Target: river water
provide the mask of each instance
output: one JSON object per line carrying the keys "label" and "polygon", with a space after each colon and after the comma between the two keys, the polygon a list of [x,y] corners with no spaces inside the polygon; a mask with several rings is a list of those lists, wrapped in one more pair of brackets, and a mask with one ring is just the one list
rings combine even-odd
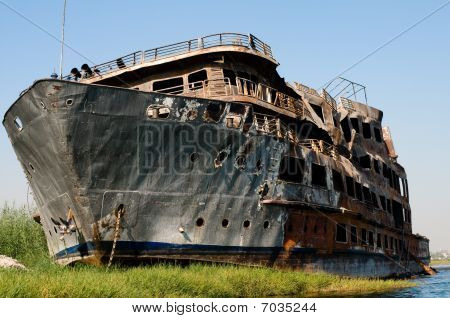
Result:
{"label": "river water", "polygon": [[432,298],[441,297],[450,298],[450,265],[443,265],[441,266],[434,266],[438,271],[437,275],[431,276],[420,276],[419,278],[412,280],[418,285],[415,287],[409,288],[394,292],[381,295],[381,297],[385,297],[418,298]]}

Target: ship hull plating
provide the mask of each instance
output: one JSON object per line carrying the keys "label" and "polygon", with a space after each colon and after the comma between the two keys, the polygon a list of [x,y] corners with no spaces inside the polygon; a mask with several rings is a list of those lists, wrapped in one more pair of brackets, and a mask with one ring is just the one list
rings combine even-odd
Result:
{"label": "ship hull plating", "polygon": [[[5,116],[4,125],[33,190],[51,255],[61,264],[77,261],[106,263],[113,252],[115,261],[159,259],[196,260],[267,266],[288,267],[356,276],[388,276],[422,272],[421,267],[402,253],[385,253],[374,247],[364,248],[335,244],[335,233],[330,230],[342,217],[339,212],[339,195],[320,190],[312,192],[311,187],[301,187],[293,193],[287,193],[290,187],[280,185],[276,178],[283,153],[290,148],[287,142],[242,126],[236,127],[225,118],[231,114],[248,116],[249,106],[214,101],[140,92],[134,90],[54,80],[45,80],[37,82],[17,100]],[[305,215],[319,215],[325,226],[312,232],[310,241],[293,240],[289,220],[301,218],[309,222]],[[324,210],[318,205],[302,203],[293,206],[263,203],[271,199],[288,199],[298,203],[305,198],[327,201]]]}

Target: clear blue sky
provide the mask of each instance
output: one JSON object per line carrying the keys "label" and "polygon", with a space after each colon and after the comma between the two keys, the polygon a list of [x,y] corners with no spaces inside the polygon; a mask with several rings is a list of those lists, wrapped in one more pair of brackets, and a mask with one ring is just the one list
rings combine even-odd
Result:
{"label": "clear blue sky", "polygon": [[[218,32],[253,33],[271,45],[276,59],[280,62],[279,73],[289,81],[298,81],[317,88],[358,60],[442,4],[446,0],[412,1],[242,1],[106,1],[68,0],[66,23],[66,42],[95,62],[100,63],[137,50],[155,47]],[[409,178],[414,232],[419,232],[431,238],[431,250],[450,248],[450,104],[449,100],[450,82],[450,5],[347,73],[345,77],[366,85],[369,104],[384,111],[384,124],[390,126],[400,163],[405,167]],[[59,43],[0,4],[0,108],[2,115],[20,93],[36,79],[46,77],[59,68]],[[26,203],[26,182],[3,127],[0,130],[0,171],[2,179],[0,186],[0,203],[6,201],[21,204]],[[63,0],[23,1],[2,0],[55,36],[59,36]],[[64,68],[66,74],[74,66],[78,67],[86,61],[66,48]]]}

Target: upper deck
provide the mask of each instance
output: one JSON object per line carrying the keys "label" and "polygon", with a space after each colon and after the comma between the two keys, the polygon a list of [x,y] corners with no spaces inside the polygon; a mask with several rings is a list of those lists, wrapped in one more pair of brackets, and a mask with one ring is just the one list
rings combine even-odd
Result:
{"label": "upper deck", "polygon": [[93,83],[128,72],[132,72],[137,69],[144,68],[205,54],[217,52],[237,52],[249,54],[266,59],[269,63],[278,64],[273,57],[272,51],[270,46],[251,34],[246,35],[237,33],[220,33],[206,36],[146,50],[137,51],[110,61],[90,67],[85,63],[81,68],[81,73],[77,68],[73,68],[70,75],[65,76],[64,79],[69,80],[77,80],[87,83]]}

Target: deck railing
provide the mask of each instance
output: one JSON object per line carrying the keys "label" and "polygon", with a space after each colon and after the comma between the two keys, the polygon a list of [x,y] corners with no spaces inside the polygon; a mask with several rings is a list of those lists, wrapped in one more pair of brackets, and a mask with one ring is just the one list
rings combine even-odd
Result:
{"label": "deck railing", "polygon": [[[164,46],[143,51],[138,51],[101,64],[96,65],[92,67],[93,73],[89,77],[102,76],[114,71],[134,66],[134,65],[188,53],[192,51],[214,47],[223,46],[240,46],[251,49],[269,57],[273,58],[272,52],[270,46],[260,40],[252,34],[247,35],[236,33],[219,33],[202,37],[197,39],[193,39]],[[69,80],[75,79],[72,74],[63,78]]]}

